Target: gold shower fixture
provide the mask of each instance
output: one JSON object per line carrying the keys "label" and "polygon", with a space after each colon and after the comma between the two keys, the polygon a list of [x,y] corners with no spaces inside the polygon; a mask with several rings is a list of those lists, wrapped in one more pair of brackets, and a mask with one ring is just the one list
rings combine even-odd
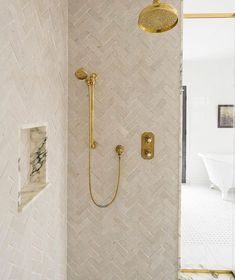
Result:
{"label": "gold shower fixture", "polygon": [[97,143],[94,139],[94,106],[95,90],[95,86],[97,78],[97,74],[95,73],[88,75],[84,68],[80,68],[75,72],[75,76],[80,80],[85,80],[88,87],[89,97],[89,178],[88,176],[89,182],[89,190],[91,198],[94,204],[99,207],[102,208],[108,207],[110,205],[114,202],[117,196],[119,188],[120,183],[121,167],[121,157],[124,152],[124,147],[121,145],[117,145],[115,150],[118,156],[118,173],[117,182],[114,193],[112,198],[109,202],[105,204],[101,204],[97,202],[94,196],[92,189],[91,166],[91,156],[92,150],[96,149],[97,145]]}
{"label": "gold shower fixture", "polygon": [[223,19],[235,18],[235,12],[231,12],[233,13],[188,13],[184,14],[184,19],[221,19],[225,18]]}
{"label": "gold shower fixture", "polygon": [[177,25],[178,21],[178,17],[177,10],[169,4],[165,3],[161,3],[160,0],[153,0],[152,4],[144,8],[139,15],[138,24],[141,29],[146,32],[157,33],[159,33],[167,31],[173,28]]}
{"label": "gold shower fixture", "polygon": [[88,74],[85,70],[84,68],[81,68],[79,69],[75,72],[75,76],[80,80],[84,80],[88,78]]}
{"label": "gold shower fixture", "polygon": [[94,139],[94,89],[97,77],[97,73],[93,73],[90,75],[86,72],[84,68],[80,68],[75,72],[75,76],[80,80],[86,80],[87,86],[88,84],[89,98],[89,124],[90,122],[89,129],[89,144],[91,149],[95,149],[97,144],[95,140]]}

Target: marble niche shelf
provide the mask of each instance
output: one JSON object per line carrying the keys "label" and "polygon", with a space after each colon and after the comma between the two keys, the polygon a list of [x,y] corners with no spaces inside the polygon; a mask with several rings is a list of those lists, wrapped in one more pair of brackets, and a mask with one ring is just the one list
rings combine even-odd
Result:
{"label": "marble niche shelf", "polygon": [[19,179],[20,185],[18,201],[18,210],[21,211],[27,205],[48,185],[47,178],[47,126],[43,125],[44,126],[39,126],[23,127],[20,131],[20,150],[18,163],[19,171]]}

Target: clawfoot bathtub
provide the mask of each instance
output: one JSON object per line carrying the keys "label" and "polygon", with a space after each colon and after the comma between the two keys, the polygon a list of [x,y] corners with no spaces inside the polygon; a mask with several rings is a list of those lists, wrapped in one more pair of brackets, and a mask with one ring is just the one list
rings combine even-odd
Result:
{"label": "clawfoot bathtub", "polygon": [[221,191],[223,200],[235,201],[234,193],[235,191],[235,181],[234,158],[232,154],[199,154],[203,161],[207,170],[208,175],[210,180],[212,184],[211,188],[217,188]]}

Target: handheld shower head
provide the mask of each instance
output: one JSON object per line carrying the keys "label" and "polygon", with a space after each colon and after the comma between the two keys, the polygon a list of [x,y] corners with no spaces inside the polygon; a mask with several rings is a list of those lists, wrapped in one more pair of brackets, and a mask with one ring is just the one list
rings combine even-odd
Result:
{"label": "handheld shower head", "polygon": [[86,80],[88,78],[88,74],[85,70],[84,68],[80,68],[75,72],[75,76],[80,80]]}

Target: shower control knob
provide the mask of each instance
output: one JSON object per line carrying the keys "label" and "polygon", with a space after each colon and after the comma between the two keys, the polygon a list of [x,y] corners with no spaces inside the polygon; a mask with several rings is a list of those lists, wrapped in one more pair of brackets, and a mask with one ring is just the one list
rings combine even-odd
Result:
{"label": "shower control knob", "polygon": [[147,150],[146,149],[145,153],[148,158],[150,158],[152,155],[151,151]]}
{"label": "shower control knob", "polygon": [[146,136],[145,139],[146,143],[151,143],[152,142],[152,138],[150,136]]}

